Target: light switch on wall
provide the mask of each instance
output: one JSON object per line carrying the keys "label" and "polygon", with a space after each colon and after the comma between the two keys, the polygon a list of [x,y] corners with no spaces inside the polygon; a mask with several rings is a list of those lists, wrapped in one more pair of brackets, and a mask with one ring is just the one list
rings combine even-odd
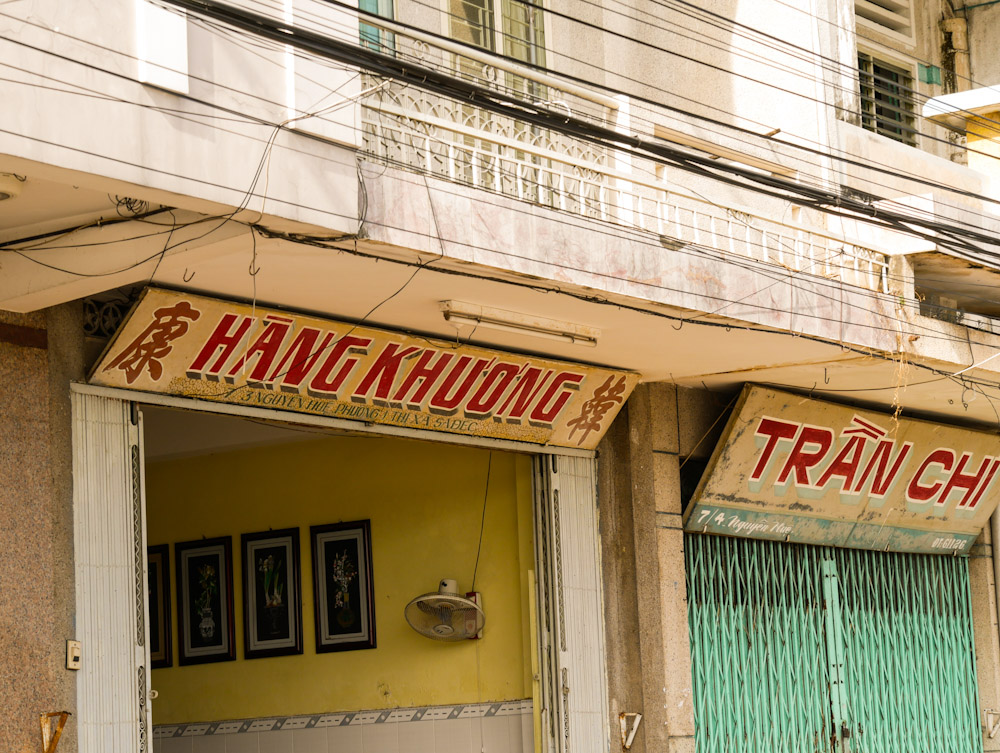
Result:
{"label": "light switch on wall", "polygon": [[81,645],[80,641],[74,640],[68,640],[66,651],[66,668],[72,670],[79,670],[81,667]]}

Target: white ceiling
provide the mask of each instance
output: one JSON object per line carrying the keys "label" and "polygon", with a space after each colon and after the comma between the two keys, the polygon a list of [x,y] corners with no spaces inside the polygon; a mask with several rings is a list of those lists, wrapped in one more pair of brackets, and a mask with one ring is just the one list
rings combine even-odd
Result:
{"label": "white ceiling", "polygon": [[[375,258],[254,236],[242,226],[230,222],[231,232],[201,239],[200,246],[137,265],[128,284],[155,284],[271,305],[474,344],[638,371],[645,381],[665,381],[732,394],[746,381],[774,384],[886,410],[898,402],[909,413],[996,428],[1000,420],[989,398],[915,365],[844,351],[838,345],[779,332],[750,329],[738,322],[631,299],[628,308],[586,288],[576,292],[589,300],[546,289],[540,282],[506,273],[477,265],[476,274],[491,274],[492,280],[462,274],[469,266],[424,255],[422,269],[383,258],[402,251],[382,246],[349,243],[348,250],[374,254]],[[23,195],[0,205],[0,238],[18,237],[43,227],[69,227],[79,217],[113,211],[113,199],[98,186],[85,188],[28,174]],[[439,304],[444,300],[457,300],[588,326],[602,331],[596,348],[482,328],[456,327],[444,321]],[[945,371],[956,371],[983,357],[953,348],[937,366]],[[100,265],[99,249],[70,249],[59,252],[73,255],[73,264]],[[92,285],[97,291],[123,284],[113,277],[75,278],[66,285]],[[273,441],[277,434],[240,429],[245,441]],[[167,457],[177,449],[151,448],[156,457]],[[688,317],[684,324],[657,314]],[[89,294],[71,286],[72,297]],[[285,434],[282,442],[301,435]]]}
{"label": "white ceiling", "polygon": [[11,171],[24,178],[20,193],[16,198],[0,202],[0,242],[29,237],[74,226],[103,218],[107,219],[118,217],[115,199],[106,192],[93,190],[68,183],[47,180],[30,174],[22,175],[15,166],[5,167],[5,162],[0,158],[0,173]]}

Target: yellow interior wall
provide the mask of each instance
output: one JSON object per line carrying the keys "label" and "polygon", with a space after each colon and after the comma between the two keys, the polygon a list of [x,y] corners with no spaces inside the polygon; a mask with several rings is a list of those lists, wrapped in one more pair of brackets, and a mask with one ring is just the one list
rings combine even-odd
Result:
{"label": "yellow interior wall", "polygon": [[983,116],[983,118],[970,118],[967,123],[967,139],[968,161],[969,167],[992,175],[1000,175],[1000,139],[997,135],[995,123],[1000,117],[1000,112],[994,112]]}
{"label": "yellow interior wall", "polygon": [[[533,569],[530,457],[463,447],[381,438],[331,438],[153,463],[146,470],[148,544],[153,545],[232,535],[236,661],[178,667],[176,556],[171,545],[171,573],[173,666],[152,671],[152,687],[159,693],[152,707],[156,724],[313,713],[329,711],[509,700],[531,696],[528,572]],[[371,519],[377,649],[317,654],[315,650],[312,569],[309,525]],[[299,526],[301,561],[303,655],[244,660],[240,533]],[[483,596],[487,619],[483,640],[443,644],[418,635],[405,622],[402,609],[416,595],[435,590],[441,577],[456,578],[461,592],[471,589],[481,522],[488,463],[491,470],[476,588]]]}

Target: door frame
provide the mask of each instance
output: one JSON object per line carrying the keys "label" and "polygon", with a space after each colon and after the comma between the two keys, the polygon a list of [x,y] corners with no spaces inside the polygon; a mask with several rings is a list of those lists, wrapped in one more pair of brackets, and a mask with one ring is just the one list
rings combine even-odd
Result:
{"label": "door frame", "polygon": [[[542,730],[554,733],[536,735],[535,751],[563,753],[609,749],[608,695],[597,505],[595,452],[378,425],[333,418],[73,383],[71,387],[73,406],[74,521],[77,577],[76,603],[78,616],[86,610],[103,609],[103,622],[135,635],[138,623],[141,639],[133,650],[138,692],[121,695],[122,670],[95,660],[105,652],[110,632],[78,622],[78,636],[94,659],[89,671],[78,675],[78,693],[82,699],[99,687],[119,689],[93,708],[81,704],[79,724],[94,727],[93,740],[81,734],[80,753],[101,753],[109,749],[148,751],[152,735],[149,693],[148,600],[146,574],[145,481],[143,465],[141,405],[146,404],[271,421],[532,454],[534,461],[534,518],[535,616],[532,632],[537,638],[534,657],[524,657],[539,667],[539,687],[533,700]],[[79,556],[98,545],[86,536],[96,497],[109,494],[117,505],[118,533],[131,535],[130,547],[109,553],[128,573],[134,586],[127,589],[136,609],[121,609],[96,600],[95,586],[85,577],[89,558]],[[135,735],[136,745],[107,747],[107,732],[125,719]],[[107,418],[93,419],[87,405],[118,417],[118,426],[101,442],[90,436]],[[567,622],[588,626],[584,632],[567,627]],[[560,618],[546,626],[545,614]]]}

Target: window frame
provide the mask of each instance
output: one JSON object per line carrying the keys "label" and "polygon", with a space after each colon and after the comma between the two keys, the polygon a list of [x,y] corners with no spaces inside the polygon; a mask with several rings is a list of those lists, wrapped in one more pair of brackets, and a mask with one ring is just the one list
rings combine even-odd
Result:
{"label": "window frame", "polygon": [[[920,148],[919,114],[914,98],[917,93],[917,81],[912,63],[858,45],[857,53],[859,125],[866,130],[907,146]],[[876,68],[902,78],[891,83],[884,81],[885,77],[876,73]],[[879,108],[902,114],[900,119],[880,117]],[[909,90],[909,93],[893,94],[893,86]],[[886,95],[883,100],[886,104],[879,105],[878,91]],[[898,130],[894,130],[893,122],[899,122]]]}
{"label": "window frame", "polygon": [[[518,0],[441,0],[443,33],[451,39],[472,45],[484,52],[511,58],[527,65],[545,66],[546,38],[544,10],[537,10],[538,25],[528,25],[532,38],[515,38],[515,42],[524,46],[528,54],[522,57],[514,53],[508,40],[512,35],[507,30],[516,19],[509,9],[518,4]],[[457,5],[482,6],[484,22],[479,28],[483,29],[484,41],[488,40],[489,44],[479,45],[470,40],[475,34],[463,35],[454,33],[457,24],[467,24],[455,10]],[[509,73],[505,81],[507,88],[518,89]],[[536,97],[540,92],[532,92]],[[462,66],[456,62],[456,68]],[[530,9],[530,5],[523,6]]]}
{"label": "window frame", "polygon": [[[384,31],[371,24],[365,22],[362,16],[359,20],[359,36],[361,45],[373,51],[391,55],[395,55],[395,33],[388,31]],[[394,0],[358,0],[358,10],[374,13],[389,20],[395,20],[394,7]]]}

